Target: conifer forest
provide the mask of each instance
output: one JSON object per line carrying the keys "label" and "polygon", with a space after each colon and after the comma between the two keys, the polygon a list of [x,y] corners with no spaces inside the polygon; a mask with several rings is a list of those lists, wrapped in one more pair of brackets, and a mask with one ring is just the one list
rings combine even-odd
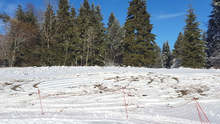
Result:
{"label": "conifer forest", "polygon": [[0,18],[6,26],[6,33],[0,36],[0,66],[5,67],[18,67],[41,66],[125,66],[129,66],[155,68],[176,68],[180,67],[195,68],[220,68],[220,0],[212,0],[212,11],[209,16],[209,22],[207,22],[207,31],[204,31],[199,28],[200,23],[197,19],[197,16],[193,7],[188,7],[188,11],[185,12],[185,25],[177,38],[173,49],[172,50],[168,41],[164,42],[161,49],[156,40],[156,34],[151,33],[155,25],[150,22],[151,14],[147,10],[148,5],[146,0],[130,0],[129,3],[126,20],[124,25],[120,24],[114,13],[111,13],[108,19],[106,26],[103,22],[103,18],[101,6],[91,3],[87,0],[84,0],[79,9],[75,9],[69,2],[68,0],[58,0],[55,6],[53,2],[47,3],[47,8],[41,15],[35,13],[33,5],[18,5],[16,9],[15,16],[10,16],[4,13],[0,13]]}

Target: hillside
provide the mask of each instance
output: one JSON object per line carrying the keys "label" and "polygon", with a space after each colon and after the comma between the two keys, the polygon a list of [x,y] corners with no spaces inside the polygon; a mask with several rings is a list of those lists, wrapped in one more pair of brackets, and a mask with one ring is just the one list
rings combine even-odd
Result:
{"label": "hillside", "polygon": [[[156,69],[125,67],[39,67],[31,67],[27,68],[0,68],[0,120],[1,124],[147,124],[200,124],[199,113],[196,107],[196,101],[192,100],[195,98],[206,114],[209,120],[212,124],[216,124],[220,123],[220,70],[210,69],[211,70],[199,69],[188,69],[184,68],[178,69]],[[41,112],[41,108],[39,99],[38,88],[42,99],[43,115]],[[206,117],[202,116],[203,121]]]}

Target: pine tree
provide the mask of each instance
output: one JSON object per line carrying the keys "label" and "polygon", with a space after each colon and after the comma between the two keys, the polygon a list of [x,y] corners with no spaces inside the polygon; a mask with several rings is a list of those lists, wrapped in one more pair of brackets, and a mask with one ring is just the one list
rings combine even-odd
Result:
{"label": "pine tree", "polygon": [[107,63],[109,63],[109,65],[117,65],[115,64],[119,65],[121,61],[120,58],[121,60],[122,54],[122,47],[123,35],[124,31],[123,30],[120,26],[120,24],[118,20],[116,18],[112,12],[109,18],[108,25],[106,32],[107,37],[106,42],[106,47],[107,59]]}
{"label": "pine tree", "polygon": [[51,5],[49,3],[47,9],[45,13],[45,17],[42,31],[42,39],[43,37],[42,43],[43,41],[42,46],[42,60],[41,60],[44,65],[46,65],[50,66],[55,65],[55,60],[52,59],[55,58],[56,54],[56,50],[53,48],[55,44],[55,25],[56,27],[55,23],[56,25],[55,15]]}
{"label": "pine tree", "polygon": [[102,66],[105,65],[105,55],[106,57],[105,48],[105,43],[104,43],[106,38],[105,34],[105,30],[103,22],[102,23],[103,18],[101,14],[101,10],[100,6],[94,6],[94,4],[92,5],[91,14],[91,21],[90,19],[91,27],[88,29],[91,29],[90,31],[88,30],[88,34],[90,34],[90,37],[89,35],[88,39],[92,39],[91,42],[92,43],[91,46],[92,46],[91,50],[91,54],[90,65],[98,65]]}
{"label": "pine tree", "polygon": [[56,47],[57,53],[56,62],[57,60],[56,65],[67,65],[67,62],[69,58],[69,49],[71,44],[70,39],[71,32],[70,32],[69,28],[71,28],[71,22],[70,11],[69,13],[70,7],[68,1],[69,0],[60,0],[59,3],[59,8],[57,12],[56,23],[56,42],[57,40]]}
{"label": "pine tree", "polygon": [[88,30],[92,30],[89,28],[91,24],[90,25],[91,16],[90,18],[91,14],[91,8],[88,2],[88,0],[84,0],[84,2],[81,6],[79,10],[79,14],[77,18],[77,28],[79,35],[79,45],[81,49],[80,48],[79,55],[80,55],[77,60],[79,61],[80,65],[86,65],[86,57],[88,56],[87,54],[88,48],[87,39],[88,41],[87,35]]}
{"label": "pine tree", "polygon": [[166,68],[170,68],[172,64],[172,57],[169,45],[168,41],[163,44],[162,55],[162,59],[163,67]]}
{"label": "pine tree", "polygon": [[125,37],[123,45],[124,47],[123,60],[123,64],[125,65],[136,66],[140,66],[153,67],[154,64],[156,60],[156,54],[155,50],[157,45],[156,44],[154,40],[155,40],[155,35],[151,33],[152,27],[154,27],[150,23],[150,15],[147,13],[146,8],[146,0],[132,0],[128,9],[128,14],[127,19],[125,25]]}
{"label": "pine tree", "polygon": [[77,24],[79,36],[80,46],[81,50],[79,51],[81,56],[80,57],[81,60],[80,61],[81,65],[87,65],[85,66],[92,65],[104,65],[105,63],[104,61],[105,57],[104,44],[105,36],[105,32],[104,25],[102,22],[103,19],[101,13],[100,7],[93,4],[92,5],[92,6],[89,5],[88,0],[84,0],[84,2],[79,11],[79,15],[77,18]]}
{"label": "pine tree", "polygon": [[197,68],[201,68],[205,66],[206,62],[205,46],[205,42],[201,39],[201,30],[198,28],[199,24],[196,20],[196,14],[195,16],[194,11],[191,7],[188,11],[187,19],[186,20],[186,24],[184,32],[184,36],[183,53],[182,62],[182,66],[186,67]]}
{"label": "pine tree", "polygon": [[174,59],[173,57],[173,67],[180,67],[182,62],[183,51],[184,41],[183,39],[184,37],[182,33],[183,32],[180,32],[174,46],[173,55]]}
{"label": "pine tree", "polygon": [[27,23],[34,25],[37,25],[38,22],[36,21],[38,21],[37,18],[34,13],[34,6],[31,4],[29,4],[27,8],[27,11],[25,13],[25,17],[24,22]]}
{"label": "pine tree", "polygon": [[19,22],[20,21],[24,22],[25,20],[25,14],[21,5],[18,5],[18,7],[16,11],[16,18]]}
{"label": "pine tree", "polygon": [[67,64],[70,65],[76,65],[77,67],[78,63],[78,60],[80,60],[79,58],[80,54],[81,46],[80,48],[79,37],[79,32],[77,32],[78,30],[77,21],[76,12],[74,7],[72,7],[71,10],[70,19],[71,21],[69,30],[70,34],[70,42],[71,40],[70,44],[69,51],[70,52],[68,62]]}
{"label": "pine tree", "polygon": [[155,47],[155,51],[156,55],[155,62],[153,66],[155,68],[162,68],[162,55],[160,47],[156,44]]}
{"label": "pine tree", "polygon": [[220,0],[213,0],[212,5],[213,9],[211,13],[208,27],[207,36],[207,49],[208,63],[208,67],[211,67],[220,68]]}

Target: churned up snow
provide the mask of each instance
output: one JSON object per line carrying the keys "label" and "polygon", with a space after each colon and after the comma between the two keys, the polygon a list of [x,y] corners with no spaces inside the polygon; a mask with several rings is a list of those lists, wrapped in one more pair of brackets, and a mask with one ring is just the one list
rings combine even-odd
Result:
{"label": "churned up snow", "polygon": [[[184,68],[178,69],[155,69],[128,67],[39,67],[31,67],[27,68],[0,68],[0,124],[201,124],[196,103],[193,99],[196,99],[212,124],[220,124],[220,70],[210,69],[211,70],[199,69],[188,69]],[[39,87],[43,111],[42,113],[38,90]],[[205,121],[205,116],[201,114],[202,121]]]}

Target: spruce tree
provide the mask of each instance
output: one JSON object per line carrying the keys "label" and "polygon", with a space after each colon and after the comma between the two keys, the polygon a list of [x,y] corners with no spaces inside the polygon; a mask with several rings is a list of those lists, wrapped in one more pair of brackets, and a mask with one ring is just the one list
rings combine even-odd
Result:
{"label": "spruce tree", "polygon": [[98,65],[102,66],[105,65],[105,58],[106,54],[105,49],[105,43],[104,43],[106,38],[105,34],[105,30],[103,22],[103,18],[101,14],[101,10],[100,6],[94,6],[94,4],[92,5],[91,14],[91,21],[90,19],[91,27],[88,29],[91,29],[90,31],[88,30],[88,34],[90,34],[90,36],[88,36],[88,39],[92,39],[91,42],[92,43],[91,46],[92,46],[91,50],[91,54],[90,65]]}
{"label": "spruce tree", "polygon": [[83,66],[84,65],[86,65],[86,59],[88,46],[87,41],[88,40],[87,36],[88,36],[87,34],[88,30],[92,30],[89,27],[91,26],[90,22],[91,18],[90,15],[91,17],[91,8],[89,4],[88,0],[84,0],[84,2],[81,6],[79,10],[79,14],[77,18],[77,31],[79,34],[79,45],[81,49],[79,51],[79,55],[81,56],[77,57],[78,59],[78,63]]}
{"label": "spruce tree", "polygon": [[170,68],[172,64],[172,57],[169,45],[168,41],[163,44],[162,55],[162,60],[163,68]]}
{"label": "spruce tree", "polygon": [[16,18],[19,22],[20,21],[24,22],[25,20],[25,14],[21,5],[18,5],[16,12]]}
{"label": "spruce tree", "polygon": [[79,36],[80,46],[81,50],[79,51],[80,53],[80,64],[88,66],[89,65],[104,65],[105,63],[104,59],[105,59],[104,41],[105,39],[105,30],[104,25],[102,22],[103,19],[101,13],[100,7],[93,4],[92,5],[92,6],[89,5],[88,0],[84,0],[83,6],[82,4],[79,11],[79,15],[77,18],[77,24]]}
{"label": "spruce tree", "polygon": [[162,55],[160,47],[156,44],[155,46],[155,50],[156,56],[155,62],[153,66],[155,68],[162,68]]}
{"label": "spruce tree", "polygon": [[146,10],[146,0],[133,0],[129,2],[130,4],[128,11],[127,19],[125,25],[125,37],[123,45],[124,49],[123,56],[123,63],[124,65],[135,66],[140,66],[153,67],[154,64],[156,60],[156,51],[155,53],[156,46],[155,39],[155,35],[151,33],[152,27],[154,27],[150,23],[150,16]]}
{"label": "spruce tree", "polygon": [[213,9],[211,13],[208,27],[207,36],[207,49],[208,63],[208,67],[211,67],[220,68],[220,0],[213,0],[212,3],[212,5]]}
{"label": "spruce tree", "polygon": [[69,13],[70,7],[68,1],[69,0],[60,0],[59,3],[59,8],[57,12],[56,23],[56,42],[57,40],[56,47],[57,53],[56,62],[57,60],[56,65],[66,65],[69,58],[69,53],[70,41],[70,37],[71,33],[69,29],[71,26],[71,22],[70,11]]}
{"label": "spruce tree", "polygon": [[121,61],[120,58],[121,60],[122,52],[122,44],[124,31],[123,30],[120,26],[120,24],[118,20],[116,18],[112,12],[111,14],[108,21],[108,26],[106,32],[107,37],[106,42],[106,48],[107,56],[107,60],[106,60],[109,65],[119,65]]}
{"label": "spruce tree", "polygon": [[183,51],[182,62],[182,66],[186,67],[197,68],[201,68],[205,66],[206,62],[205,46],[205,42],[201,39],[201,31],[198,26],[199,26],[199,24],[196,20],[196,14],[195,16],[194,11],[191,7],[188,11],[187,19],[186,20],[186,24],[184,32],[184,36]]}
{"label": "spruce tree", "polygon": [[48,6],[44,16],[45,17],[43,25],[42,34],[42,39],[43,37],[42,44],[42,57],[41,61],[43,61],[42,63],[45,65],[50,66],[55,65],[55,60],[52,60],[55,58],[56,54],[56,49],[54,48],[55,42],[56,44],[55,39],[55,27],[56,29],[55,25],[56,27],[55,15],[51,5],[49,3]]}
{"label": "spruce tree", "polygon": [[174,46],[173,55],[174,59],[173,57],[173,67],[180,67],[182,62],[183,51],[183,47],[184,41],[183,39],[184,37],[182,33],[183,32],[180,32]]}
{"label": "spruce tree", "polygon": [[74,7],[71,8],[70,19],[71,21],[69,30],[70,34],[70,38],[69,57],[67,64],[70,65],[76,65],[77,67],[78,63],[78,60],[80,60],[79,55],[80,57],[80,52],[81,48],[80,47],[79,36],[79,32],[77,32],[78,30],[77,21],[76,12]]}

